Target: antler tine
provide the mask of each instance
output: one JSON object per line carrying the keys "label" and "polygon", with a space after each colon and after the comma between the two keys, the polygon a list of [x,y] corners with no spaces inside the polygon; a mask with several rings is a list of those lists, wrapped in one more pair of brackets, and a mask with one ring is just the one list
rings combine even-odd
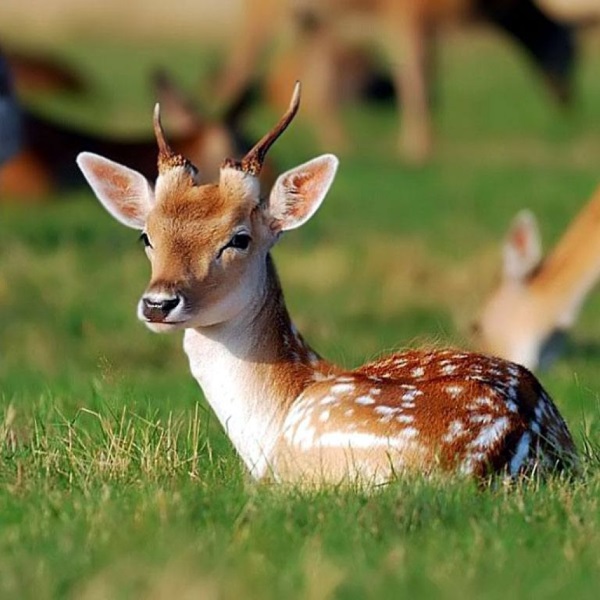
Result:
{"label": "antler tine", "polygon": [[198,179],[198,171],[196,167],[183,156],[174,152],[166,140],[162,126],[160,116],[160,104],[156,102],[153,115],[153,123],[154,131],[158,146],[159,151],[158,156],[158,168],[159,174],[163,174],[168,170],[174,167],[183,167],[188,170],[192,178],[193,183],[196,184]]}
{"label": "antler tine", "polygon": [[165,157],[169,157],[175,155],[165,138],[164,131],[162,127],[160,115],[160,105],[157,101],[154,108],[153,119],[153,123],[154,131],[157,142],[159,149],[159,155],[165,155]]}
{"label": "antler tine", "polygon": [[276,125],[256,143],[254,147],[248,152],[240,162],[229,160],[225,161],[224,166],[228,166],[236,168],[251,175],[256,176],[261,172],[265,157],[268,151],[273,144],[286,129],[295,116],[299,108],[300,100],[301,85],[299,81],[296,81],[292,97],[289,106],[287,110]]}

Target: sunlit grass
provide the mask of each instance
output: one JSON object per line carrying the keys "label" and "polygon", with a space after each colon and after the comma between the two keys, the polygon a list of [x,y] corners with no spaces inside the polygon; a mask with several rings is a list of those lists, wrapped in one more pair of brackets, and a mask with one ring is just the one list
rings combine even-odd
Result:
{"label": "sunlit grass", "polygon": [[[586,457],[582,477],[484,489],[460,480],[402,480],[369,496],[363,490],[331,489],[311,493],[250,482],[189,372],[179,336],[153,336],[135,318],[135,304],[148,279],[148,265],[134,233],[116,224],[85,189],[62,195],[44,206],[0,206],[0,596],[24,598],[338,598],[596,597],[600,550],[599,474],[600,294],[591,296],[564,356],[541,380],[554,396]],[[452,47],[444,56],[438,109],[438,150],[432,165],[416,171],[399,165],[394,155],[396,115],[392,109],[348,110],[345,114],[356,148],[343,157],[338,179],[315,219],[301,230],[285,235],[275,253],[291,312],[310,342],[325,355],[351,367],[389,350],[425,343],[464,345],[466,325],[499,271],[499,243],[514,212],[527,205],[538,213],[545,242],[551,245],[596,186],[600,171],[600,83],[595,74],[600,64],[593,54],[579,72],[582,109],[567,118],[549,105],[525,63],[496,41],[477,37]],[[150,128],[151,95],[143,83],[152,63],[165,59],[190,85],[196,76],[190,48],[127,48],[92,43],[63,51],[89,70],[101,93],[77,107],[57,102],[45,109],[101,128],[114,121],[116,129]],[[283,169],[317,154],[302,118],[274,152]],[[273,118],[266,110],[251,113],[249,127],[256,132]],[[198,77],[207,72],[211,57],[199,58]]]}

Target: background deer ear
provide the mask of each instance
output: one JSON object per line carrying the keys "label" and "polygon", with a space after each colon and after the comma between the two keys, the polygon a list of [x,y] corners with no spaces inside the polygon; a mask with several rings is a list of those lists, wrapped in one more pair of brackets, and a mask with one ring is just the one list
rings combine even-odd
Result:
{"label": "background deer ear", "polygon": [[153,85],[155,93],[161,106],[161,111],[168,121],[169,129],[180,135],[189,135],[194,132],[197,132],[203,124],[199,112],[194,108],[194,103],[191,99],[174,81],[167,72],[161,69],[156,69],[152,76]]}
{"label": "background deer ear", "polygon": [[339,161],[334,155],[326,154],[288,171],[280,176],[275,183],[269,198],[269,211],[274,223],[274,228],[278,231],[284,231],[296,228],[307,222],[319,207],[333,182]]}
{"label": "background deer ear", "polygon": [[149,212],[154,204],[154,193],[151,185],[145,177],[136,171],[92,153],[84,152],[78,155],[77,163],[88,183],[97,197],[111,215],[124,225],[139,230],[143,229]]}
{"label": "background deer ear", "polygon": [[529,277],[540,264],[542,259],[542,246],[537,221],[533,213],[527,210],[518,212],[512,223],[503,246],[503,263],[504,277],[520,281]]}

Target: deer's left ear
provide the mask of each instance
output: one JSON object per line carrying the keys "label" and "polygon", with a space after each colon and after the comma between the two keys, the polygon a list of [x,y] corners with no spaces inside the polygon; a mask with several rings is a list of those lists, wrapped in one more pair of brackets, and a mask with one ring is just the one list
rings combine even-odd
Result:
{"label": "deer's left ear", "polygon": [[154,192],[150,183],[143,175],[132,169],[98,155],[87,152],[81,152],[77,158],[77,163],[94,193],[109,213],[120,222],[129,227],[140,230],[144,228],[147,215],[154,204]]}
{"label": "deer's left ear", "polygon": [[277,180],[271,192],[269,200],[269,212],[273,220],[273,228],[277,231],[284,231],[296,228],[308,221],[319,207],[326,195],[334,179],[339,161],[334,155],[326,154],[301,165],[282,174]]}

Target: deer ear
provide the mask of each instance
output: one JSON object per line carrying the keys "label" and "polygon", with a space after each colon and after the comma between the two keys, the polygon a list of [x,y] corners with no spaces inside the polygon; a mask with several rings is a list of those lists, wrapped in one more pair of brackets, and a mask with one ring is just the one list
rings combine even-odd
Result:
{"label": "deer ear", "polygon": [[527,210],[518,212],[512,223],[504,243],[503,252],[503,268],[505,278],[521,281],[527,278],[540,265],[542,258],[542,246],[537,221],[533,213]]}
{"label": "deer ear", "polygon": [[154,203],[154,193],[151,185],[145,177],[136,171],[93,153],[83,152],[78,155],[77,163],[88,183],[97,197],[109,213],[120,222],[129,227],[140,230],[144,228],[147,216]]}
{"label": "deer ear", "polygon": [[275,183],[269,198],[269,211],[273,221],[274,229],[278,231],[290,230],[300,226],[310,219],[322,202],[334,179],[339,161],[334,155],[326,154],[288,171],[280,176]]}

